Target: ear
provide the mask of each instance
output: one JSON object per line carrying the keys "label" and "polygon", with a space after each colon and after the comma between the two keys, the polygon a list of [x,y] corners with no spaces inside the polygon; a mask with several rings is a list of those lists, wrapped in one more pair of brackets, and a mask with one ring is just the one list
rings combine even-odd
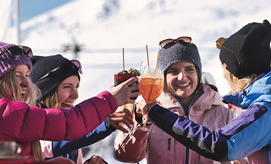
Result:
{"label": "ear", "polygon": [[223,63],[222,66],[225,70],[227,68],[227,64],[225,63]]}

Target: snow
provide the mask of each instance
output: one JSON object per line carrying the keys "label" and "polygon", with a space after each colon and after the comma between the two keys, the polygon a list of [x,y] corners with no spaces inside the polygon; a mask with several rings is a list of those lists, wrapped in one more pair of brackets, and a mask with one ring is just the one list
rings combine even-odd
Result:
{"label": "snow", "polygon": [[[122,48],[124,48],[125,54],[125,68],[129,69],[131,67],[139,69],[140,62],[146,60],[146,45],[148,45],[148,49],[150,60],[155,61],[159,50],[158,42],[166,38],[176,38],[180,36],[191,36],[193,41],[198,47],[201,56],[203,71],[211,73],[214,76],[217,87],[222,95],[229,93],[229,87],[222,74],[222,69],[219,59],[219,51],[216,47],[215,42],[220,36],[228,37],[235,32],[248,23],[253,22],[261,22],[265,19],[271,20],[271,3],[267,0],[260,0],[256,1],[252,0],[241,1],[233,0],[224,1],[210,0],[196,0],[192,1],[178,0],[104,0],[97,1],[80,0],[76,0],[71,2],[36,17],[28,21],[22,23],[21,28],[22,44],[31,47],[36,55],[51,55],[59,53],[70,59],[74,59],[74,55],[71,51],[67,52],[62,52],[64,45],[78,43],[83,47],[77,59],[80,60],[83,66],[83,73],[79,90],[80,96],[77,102],[93,96],[106,89],[113,84],[113,75],[122,70]],[[112,158],[112,145],[116,132],[114,134],[102,141],[92,146],[88,155],[93,154],[98,154],[105,158],[109,163],[119,163]],[[4,41],[9,42],[14,42],[15,38],[14,29],[10,29]]]}

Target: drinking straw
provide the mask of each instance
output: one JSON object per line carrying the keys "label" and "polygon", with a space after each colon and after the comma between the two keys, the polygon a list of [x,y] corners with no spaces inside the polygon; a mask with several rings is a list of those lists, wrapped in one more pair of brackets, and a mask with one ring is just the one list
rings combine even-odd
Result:
{"label": "drinking straw", "polygon": [[148,50],[148,46],[146,45],[147,58],[148,69],[150,72],[149,63],[149,59]]}
{"label": "drinking straw", "polygon": [[160,54],[159,52],[156,64],[155,71],[156,72],[158,64],[159,58],[160,58]]}
{"label": "drinking straw", "polygon": [[123,75],[125,73],[125,69],[124,58],[124,48],[122,49],[123,53]]}

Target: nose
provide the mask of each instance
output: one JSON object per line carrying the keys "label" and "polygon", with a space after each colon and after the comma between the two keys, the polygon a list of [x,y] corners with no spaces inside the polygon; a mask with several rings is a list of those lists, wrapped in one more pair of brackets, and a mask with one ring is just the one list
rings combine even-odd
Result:
{"label": "nose", "polygon": [[180,72],[178,76],[178,80],[183,80],[185,78],[185,74],[182,72]]}
{"label": "nose", "polygon": [[20,84],[22,87],[29,88],[30,84],[30,79],[26,77],[22,77],[21,83]]}
{"label": "nose", "polygon": [[76,88],[77,89],[73,89],[71,95],[70,94],[71,98],[76,99],[79,97],[78,93],[78,89]]}

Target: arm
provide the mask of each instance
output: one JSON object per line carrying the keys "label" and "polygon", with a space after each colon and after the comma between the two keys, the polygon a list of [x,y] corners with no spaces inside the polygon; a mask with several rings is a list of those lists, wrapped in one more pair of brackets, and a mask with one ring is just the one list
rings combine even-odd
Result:
{"label": "arm", "polygon": [[270,115],[267,108],[262,105],[253,105],[249,110],[242,114],[226,126],[215,131],[210,131],[202,125],[198,125],[194,123],[190,120],[182,116],[179,116],[164,108],[156,104],[151,110],[148,115],[151,120],[160,128],[170,135],[174,137],[177,141],[181,143],[185,146],[208,158],[219,161],[231,161],[243,158],[255,152],[268,144],[271,137],[270,130],[271,130],[270,126],[266,126],[270,121]]}
{"label": "arm", "polygon": [[2,98],[0,104],[1,108],[0,109],[2,116],[0,119],[1,126],[0,131],[0,139],[4,141],[9,140],[25,142],[30,142],[38,140],[74,140],[84,136],[95,129],[99,125],[112,113],[117,109],[117,103],[115,99],[109,92],[105,91],[94,97],[89,99],[77,105],[69,110],[65,109],[55,109],[49,108],[43,109],[36,107],[30,107],[23,102],[15,102],[5,98]]}
{"label": "arm", "polygon": [[52,142],[53,149],[51,148],[53,151],[54,156],[59,156],[70,152],[74,150],[76,150],[85,146],[87,146],[99,141],[110,135],[111,133],[117,129],[121,130],[124,132],[128,132],[127,130],[120,125],[119,124],[120,122],[124,123],[128,126],[131,124],[133,124],[132,113],[128,110],[124,108],[120,108],[112,114],[100,125],[92,132],[80,139],[73,141],[66,141]]}
{"label": "arm", "polygon": [[94,131],[83,137],[77,140],[71,141],[58,141],[60,142],[53,141],[52,144],[53,155],[54,157],[62,155],[78,149],[92,144],[101,140],[108,136],[113,132],[115,131],[115,128],[110,125],[110,119],[108,116],[108,119],[98,126]]}

